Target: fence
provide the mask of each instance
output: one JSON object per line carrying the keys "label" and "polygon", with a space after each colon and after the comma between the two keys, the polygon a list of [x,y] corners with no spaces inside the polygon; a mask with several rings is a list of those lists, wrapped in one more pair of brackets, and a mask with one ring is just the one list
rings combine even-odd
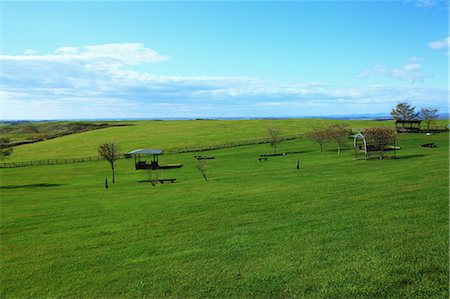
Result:
{"label": "fence", "polygon": [[428,127],[426,124],[422,123],[420,128],[420,132],[445,132],[449,130],[449,128],[448,126],[436,125],[430,125],[428,129]]}
{"label": "fence", "polygon": [[[258,139],[253,139],[243,140],[235,142],[222,144],[210,145],[191,147],[174,148],[170,149],[164,150],[164,154],[176,154],[181,153],[196,152],[214,150],[222,149],[241,146],[261,144],[268,143],[270,142],[270,138],[260,138]],[[298,134],[286,136],[279,138],[280,141],[284,141],[302,138],[303,135]]]}
{"label": "fence", "polygon": [[51,165],[55,165],[70,164],[86,162],[97,161],[104,160],[104,158],[100,156],[94,156],[90,157],[77,158],[61,159],[49,159],[33,161],[16,162],[4,163],[0,163],[0,168],[12,168],[19,167],[34,166]]}
{"label": "fence", "polygon": [[[267,138],[261,138],[255,139],[243,140],[229,143],[221,144],[210,145],[189,147],[185,147],[168,149],[164,150],[164,154],[173,154],[205,151],[222,149],[241,146],[260,144],[269,143],[271,139]],[[106,160],[100,156],[92,156],[90,157],[77,158],[57,159],[49,159],[33,161],[17,162],[4,163],[0,163],[0,168],[11,168],[32,166],[53,165],[70,164],[95,161]],[[298,133],[297,135],[291,135],[282,137],[278,140],[284,141],[302,138]],[[125,154],[121,154],[119,158],[125,158],[128,156]]]}

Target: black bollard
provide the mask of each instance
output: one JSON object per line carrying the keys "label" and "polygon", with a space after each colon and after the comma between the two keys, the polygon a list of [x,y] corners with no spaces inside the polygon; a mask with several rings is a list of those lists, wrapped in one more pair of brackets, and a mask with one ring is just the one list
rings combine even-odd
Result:
{"label": "black bollard", "polygon": [[105,179],[105,188],[108,189],[108,181],[109,180]]}
{"label": "black bollard", "polygon": [[296,169],[299,169],[300,166],[299,161],[300,160],[297,160],[296,167]]}

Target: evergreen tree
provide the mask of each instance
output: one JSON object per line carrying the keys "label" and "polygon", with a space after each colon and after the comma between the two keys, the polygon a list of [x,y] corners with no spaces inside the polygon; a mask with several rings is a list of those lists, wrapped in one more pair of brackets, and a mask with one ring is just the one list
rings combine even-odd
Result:
{"label": "evergreen tree", "polygon": [[390,113],[395,120],[415,120],[419,117],[417,116],[420,114],[415,112],[415,107],[412,106],[412,105],[405,101],[406,102],[401,102],[397,104],[395,108],[394,107]]}

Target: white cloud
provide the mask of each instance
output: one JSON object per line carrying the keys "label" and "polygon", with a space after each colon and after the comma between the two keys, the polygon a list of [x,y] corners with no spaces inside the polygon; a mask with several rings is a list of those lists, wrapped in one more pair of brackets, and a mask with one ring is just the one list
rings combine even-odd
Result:
{"label": "white cloud", "polygon": [[26,49],[24,52],[25,55],[31,55],[36,53],[38,52],[32,49]]}
{"label": "white cloud", "polygon": [[134,65],[146,63],[152,63],[164,61],[168,60],[168,56],[164,56],[153,50],[145,47],[139,43],[126,43],[124,44],[108,44],[91,46],[87,46],[83,47],[84,51],[81,55],[87,58],[91,59],[95,59],[104,58],[113,59],[126,65]]}
{"label": "white cloud", "polygon": [[406,3],[411,3],[415,5],[416,7],[424,9],[441,8],[441,7],[446,8],[448,8],[448,0],[402,0]]}
{"label": "white cloud", "polygon": [[57,48],[54,52],[57,54],[71,54],[75,55],[79,53],[79,50],[75,47],[59,47],[61,48]]}
{"label": "white cloud", "polygon": [[409,58],[409,61],[413,63],[418,62],[420,62],[424,60],[422,57],[412,56]]}
{"label": "white cloud", "polygon": [[418,57],[412,57],[409,59],[412,63],[405,64],[403,67],[397,68],[390,68],[386,66],[382,65],[375,65],[369,68],[358,73],[357,76],[358,78],[381,77],[390,77],[400,79],[412,83],[423,80],[424,76],[420,72],[422,67],[419,61],[423,60]]}
{"label": "white cloud", "polygon": [[415,3],[417,7],[422,8],[430,8],[435,6],[438,2],[437,0],[415,0]]}
{"label": "white cloud", "polygon": [[410,64],[406,64],[403,68],[403,70],[408,71],[413,71],[421,69],[421,65],[418,63],[412,63]]}
{"label": "white cloud", "polygon": [[159,62],[168,60],[168,57],[160,54],[152,49],[144,47],[142,43],[119,43],[115,44],[108,44],[78,47],[61,47],[55,50],[54,54],[42,55],[0,55],[0,59],[4,61],[18,61],[39,62],[76,63],[74,62],[85,63],[91,62],[98,66],[114,66],[135,65]]}
{"label": "white cloud", "polygon": [[440,40],[428,43],[428,47],[435,50],[445,49],[449,48],[450,42],[450,36],[447,37]]}
{"label": "white cloud", "polygon": [[[339,87],[318,83],[301,82],[286,84],[274,81],[248,77],[186,76],[168,76],[127,69],[130,65],[154,63],[168,58],[140,44],[130,44],[126,43],[78,47],[64,47],[56,49],[52,54],[40,55],[5,55],[0,57],[3,61],[3,67],[1,85],[3,105],[2,113],[5,119],[115,118],[130,117],[219,117],[242,116],[290,116],[386,112],[400,99],[408,99],[412,101],[428,100],[427,106],[446,106],[447,90],[436,88],[402,87],[397,88],[384,86],[362,87]],[[400,68],[388,68],[384,66],[376,66],[360,73],[360,77],[377,76],[392,76],[404,79],[419,71],[421,67],[419,59],[411,58],[408,64]]]}

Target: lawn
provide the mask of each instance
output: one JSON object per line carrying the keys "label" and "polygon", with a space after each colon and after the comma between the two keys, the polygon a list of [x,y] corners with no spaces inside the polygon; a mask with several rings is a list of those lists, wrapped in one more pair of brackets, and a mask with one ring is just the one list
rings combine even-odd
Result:
{"label": "lawn", "polygon": [[128,124],[130,126],[114,127],[65,136],[43,142],[22,145],[16,148],[14,153],[7,162],[26,161],[32,161],[44,159],[60,159],[96,156],[99,144],[106,142],[114,142],[118,143],[122,151],[127,152],[135,149],[147,147],[165,149],[177,147],[188,147],[220,144],[257,138],[268,138],[267,127],[281,129],[282,135],[302,134],[316,127],[322,127],[340,122],[347,123],[350,128],[357,129],[375,125],[392,126],[392,121],[345,121],[318,119],[283,119],[281,120],[203,120],[181,121],[141,121],[119,122],[117,124]]}
{"label": "lawn", "polygon": [[[104,189],[104,179],[112,177],[106,161],[73,164],[1,169],[1,297],[313,297],[424,297],[448,298],[448,221],[449,217],[448,204],[448,134],[407,134],[400,136],[398,159],[353,160],[353,150],[345,150],[339,157],[330,143],[321,154],[317,145],[304,138],[281,143],[279,152],[298,152],[258,162],[258,155],[272,151],[266,144],[204,152],[217,158],[208,162],[207,182],[196,169],[193,153],[161,156],[161,163],[184,163],[183,169],[163,170],[162,178],[178,178],[176,183],[153,186],[146,181],[145,171],[134,171],[132,160],[119,160],[116,175],[117,182],[108,189]],[[153,122],[150,127],[140,123],[133,127],[108,128],[59,138],[17,148],[17,161],[34,154],[31,149],[42,149],[44,153],[63,154],[55,145],[66,146],[65,151],[70,158],[80,149],[80,156],[90,155],[92,149],[82,149],[113,137],[126,150],[148,146],[166,148],[200,143],[205,144],[263,135],[266,125],[278,125],[288,133],[306,130],[300,121],[286,119],[285,123],[244,122],[237,131],[212,121],[169,122],[169,128],[163,129],[165,122]],[[435,142],[438,148],[420,148],[418,144]],[[350,127],[359,127],[369,122],[354,122]],[[309,120],[320,125],[329,121]],[[200,136],[204,124],[208,133]],[[148,132],[148,141],[140,143]],[[296,161],[300,160],[300,170],[296,169]]]}

